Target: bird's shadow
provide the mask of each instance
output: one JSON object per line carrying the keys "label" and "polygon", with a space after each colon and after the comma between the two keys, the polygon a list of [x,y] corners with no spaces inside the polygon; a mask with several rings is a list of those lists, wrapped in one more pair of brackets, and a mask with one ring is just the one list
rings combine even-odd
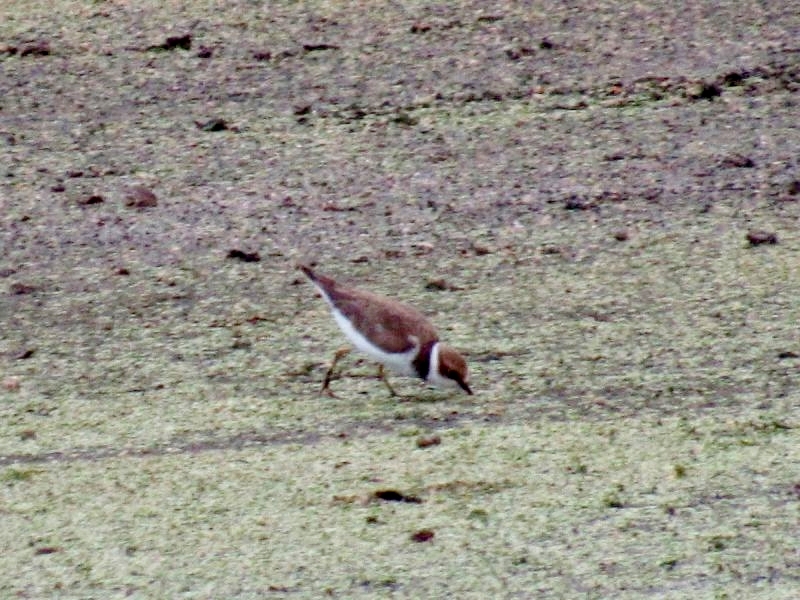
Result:
{"label": "bird's shadow", "polygon": [[408,403],[432,404],[445,402],[451,400],[457,396],[459,392],[453,391],[447,391],[427,389],[416,394],[399,393],[395,396],[390,398],[399,402]]}

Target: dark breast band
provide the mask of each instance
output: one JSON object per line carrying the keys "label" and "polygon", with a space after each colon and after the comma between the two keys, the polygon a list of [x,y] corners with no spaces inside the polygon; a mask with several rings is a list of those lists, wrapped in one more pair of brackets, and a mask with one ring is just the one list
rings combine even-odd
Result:
{"label": "dark breast band", "polygon": [[421,346],[416,358],[412,364],[418,376],[423,380],[427,380],[430,370],[430,361],[432,348],[437,342],[434,340],[427,342]]}

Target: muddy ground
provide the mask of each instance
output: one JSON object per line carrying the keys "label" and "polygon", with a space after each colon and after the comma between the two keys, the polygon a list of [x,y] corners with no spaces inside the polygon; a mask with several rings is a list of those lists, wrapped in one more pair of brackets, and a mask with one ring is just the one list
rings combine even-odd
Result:
{"label": "muddy ground", "polygon": [[[528,598],[795,598],[800,581],[800,337],[800,168],[800,10],[787,2],[565,3],[482,3],[38,2],[7,0],[0,5],[0,554],[0,596],[23,598],[505,597]],[[389,399],[371,364],[350,359],[334,384],[337,400],[317,395],[327,362],[344,341],[320,299],[292,267],[297,260],[314,261],[325,272],[417,305],[470,360],[475,397],[432,391],[412,380],[393,379],[403,398]]]}

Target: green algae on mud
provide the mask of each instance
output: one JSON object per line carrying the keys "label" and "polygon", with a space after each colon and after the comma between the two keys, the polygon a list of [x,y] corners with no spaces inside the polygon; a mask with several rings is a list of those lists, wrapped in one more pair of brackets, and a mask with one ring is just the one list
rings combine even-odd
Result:
{"label": "green algae on mud", "polygon": [[[309,598],[327,593],[364,597],[387,587],[404,596],[485,593],[513,596],[537,590],[543,598],[588,593],[599,596],[660,597],[665,589],[704,598],[720,590],[756,589],[746,583],[770,576],[772,597],[789,597],[797,574],[793,564],[796,518],[791,478],[781,466],[798,462],[797,427],[772,429],[759,426],[757,413],[744,413],[724,424],[708,417],[647,419],[632,417],[569,423],[548,420],[522,425],[470,424],[440,431],[441,445],[417,450],[412,438],[392,432],[342,438],[331,436],[312,443],[259,446],[234,450],[56,462],[40,465],[28,478],[4,478],[7,527],[3,531],[3,572],[16,574],[1,584],[6,591],[41,596],[54,591],[79,597],[97,589],[196,597],[232,593],[237,597],[254,597],[271,589]],[[420,505],[377,501],[371,493],[384,487],[419,496]],[[419,546],[408,537],[423,527],[436,532],[433,541]],[[675,476],[674,464],[686,464],[683,476]],[[608,493],[615,493],[619,501],[609,504]]]}

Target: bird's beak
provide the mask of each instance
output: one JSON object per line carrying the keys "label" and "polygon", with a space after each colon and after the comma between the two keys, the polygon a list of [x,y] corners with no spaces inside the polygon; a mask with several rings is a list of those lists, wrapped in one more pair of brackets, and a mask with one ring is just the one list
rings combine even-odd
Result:
{"label": "bird's beak", "polygon": [[473,393],[467,383],[459,379],[458,384],[467,394],[472,395],[473,395]]}

